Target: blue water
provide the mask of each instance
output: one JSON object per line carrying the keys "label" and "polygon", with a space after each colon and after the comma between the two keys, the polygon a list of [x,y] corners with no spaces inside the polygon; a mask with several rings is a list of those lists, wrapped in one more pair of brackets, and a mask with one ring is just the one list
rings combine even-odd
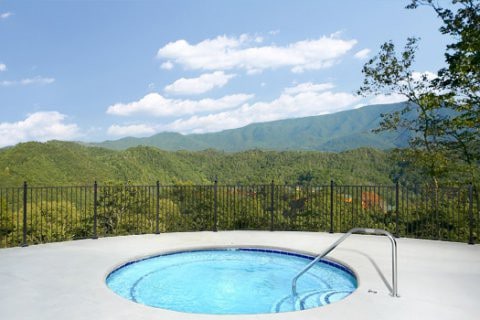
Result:
{"label": "blue water", "polygon": [[250,314],[283,312],[317,307],[343,299],[355,290],[357,286],[356,278],[344,267],[331,263],[319,262],[299,279],[297,285],[298,296],[292,297],[291,281],[295,274],[311,261],[311,257],[296,255],[288,255],[284,252],[274,251],[267,252],[254,249],[229,249],[227,250],[210,250],[192,251],[163,255],[128,264],[112,272],[107,278],[107,284],[114,292],[128,299],[145,305],[188,313],[219,314]]}

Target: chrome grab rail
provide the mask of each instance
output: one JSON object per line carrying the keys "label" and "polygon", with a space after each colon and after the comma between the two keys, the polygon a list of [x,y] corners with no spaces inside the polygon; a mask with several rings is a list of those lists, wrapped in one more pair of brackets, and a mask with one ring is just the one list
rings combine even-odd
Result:
{"label": "chrome grab rail", "polygon": [[351,229],[313,260],[292,279],[292,290],[293,296],[297,296],[296,286],[298,278],[310,269],[316,263],[322,258],[328,254],[332,251],[341,243],[347,238],[354,233],[371,234],[384,235],[388,237],[392,245],[392,290],[391,295],[394,297],[398,297],[397,284],[397,245],[395,240],[393,236],[388,232],[382,229],[356,228]]}

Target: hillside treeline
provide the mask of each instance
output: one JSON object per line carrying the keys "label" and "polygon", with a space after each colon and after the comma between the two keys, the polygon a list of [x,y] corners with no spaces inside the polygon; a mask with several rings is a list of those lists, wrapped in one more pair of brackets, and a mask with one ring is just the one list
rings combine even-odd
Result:
{"label": "hillside treeline", "polygon": [[0,150],[0,187],[20,186],[24,181],[28,181],[29,185],[73,185],[92,184],[96,181],[101,184],[110,183],[154,184],[157,180],[164,184],[210,184],[217,178],[221,184],[259,184],[268,183],[272,180],[279,184],[326,184],[331,180],[343,184],[392,184],[393,161],[389,160],[388,153],[374,149],[364,148],[339,153],[287,151],[283,152],[254,150],[236,153],[228,153],[212,150],[193,152],[186,151],[168,152],[152,147],[136,147],[121,151],[110,150],[102,148],[85,146],[70,142],[51,141],[46,143],[31,142]]}

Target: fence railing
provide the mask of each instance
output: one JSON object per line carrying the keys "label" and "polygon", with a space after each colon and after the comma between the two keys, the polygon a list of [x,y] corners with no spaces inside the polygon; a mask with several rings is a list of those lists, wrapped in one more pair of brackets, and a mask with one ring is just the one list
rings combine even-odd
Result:
{"label": "fence railing", "polygon": [[121,185],[103,185],[56,187],[31,187],[26,184],[17,188],[0,188],[0,247],[22,246],[48,242],[122,235],[186,231],[219,230],[275,230],[344,232],[354,227],[385,229],[398,237],[407,237],[477,243],[480,232],[479,194],[472,186],[431,188],[426,187],[406,188],[398,185],[384,186],[365,186],[337,185],[333,182],[323,185],[277,185],[273,183],[262,185],[222,185],[218,184],[186,186],[156,184],[143,186]]}

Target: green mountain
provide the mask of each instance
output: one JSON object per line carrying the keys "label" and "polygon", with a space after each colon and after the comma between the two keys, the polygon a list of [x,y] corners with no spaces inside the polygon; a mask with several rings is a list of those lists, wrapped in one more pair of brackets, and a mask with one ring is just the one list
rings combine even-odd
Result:
{"label": "green mountain", "polygon": [[407,145],[408,137],[395,132],[378,134],[372,133],[373,129],[377,128],[381,119],[381,114],[401,109],[404,104],[399,104],[376,105],[325,115],[252,124],[241,128],[212,133],[183,135],[176,133],[162,133],[146,138],[135,138],[129,137],[118,140],[99,143],[93,145],[116,150],[122,150],[140,145],[151,146],[170,151],[185,150],[196,151],[210,148],[230,152],[235,152],[254,149],[271,150],[305,150],[332,151],[336,152],[355,149],[362,147],[373,147],[379,149],[386,150],[397,147],[403,147]]}
{"label": "green mountain", "polygon": [[269,151],[253,150],[235,153],[226,153],[221,151],[207,150],[198,152],[186,151],[169,152],[152,147],[137,147],[119,151],[96,147],[91,147],[71,142],[50,141],[46,143],[31,142],[19,144],[13,147],[0,149],[0,187],[20,187],[25,180],[32,186],[93,184],[96,179],[101,184],[109,182],[122,183],[129,181],[135,184],[154,184],[158,179],[162,184],[185,183],[203,184],[212,182],[216,176],[221,184],[237,184],[268,183],[273,179],[278,183],[310,183],[324,184],[333,179],[338,183],[349,184],[390,184],[389,175],[393,167],[386,152],[365,148],[337,153],[310,151]]}

